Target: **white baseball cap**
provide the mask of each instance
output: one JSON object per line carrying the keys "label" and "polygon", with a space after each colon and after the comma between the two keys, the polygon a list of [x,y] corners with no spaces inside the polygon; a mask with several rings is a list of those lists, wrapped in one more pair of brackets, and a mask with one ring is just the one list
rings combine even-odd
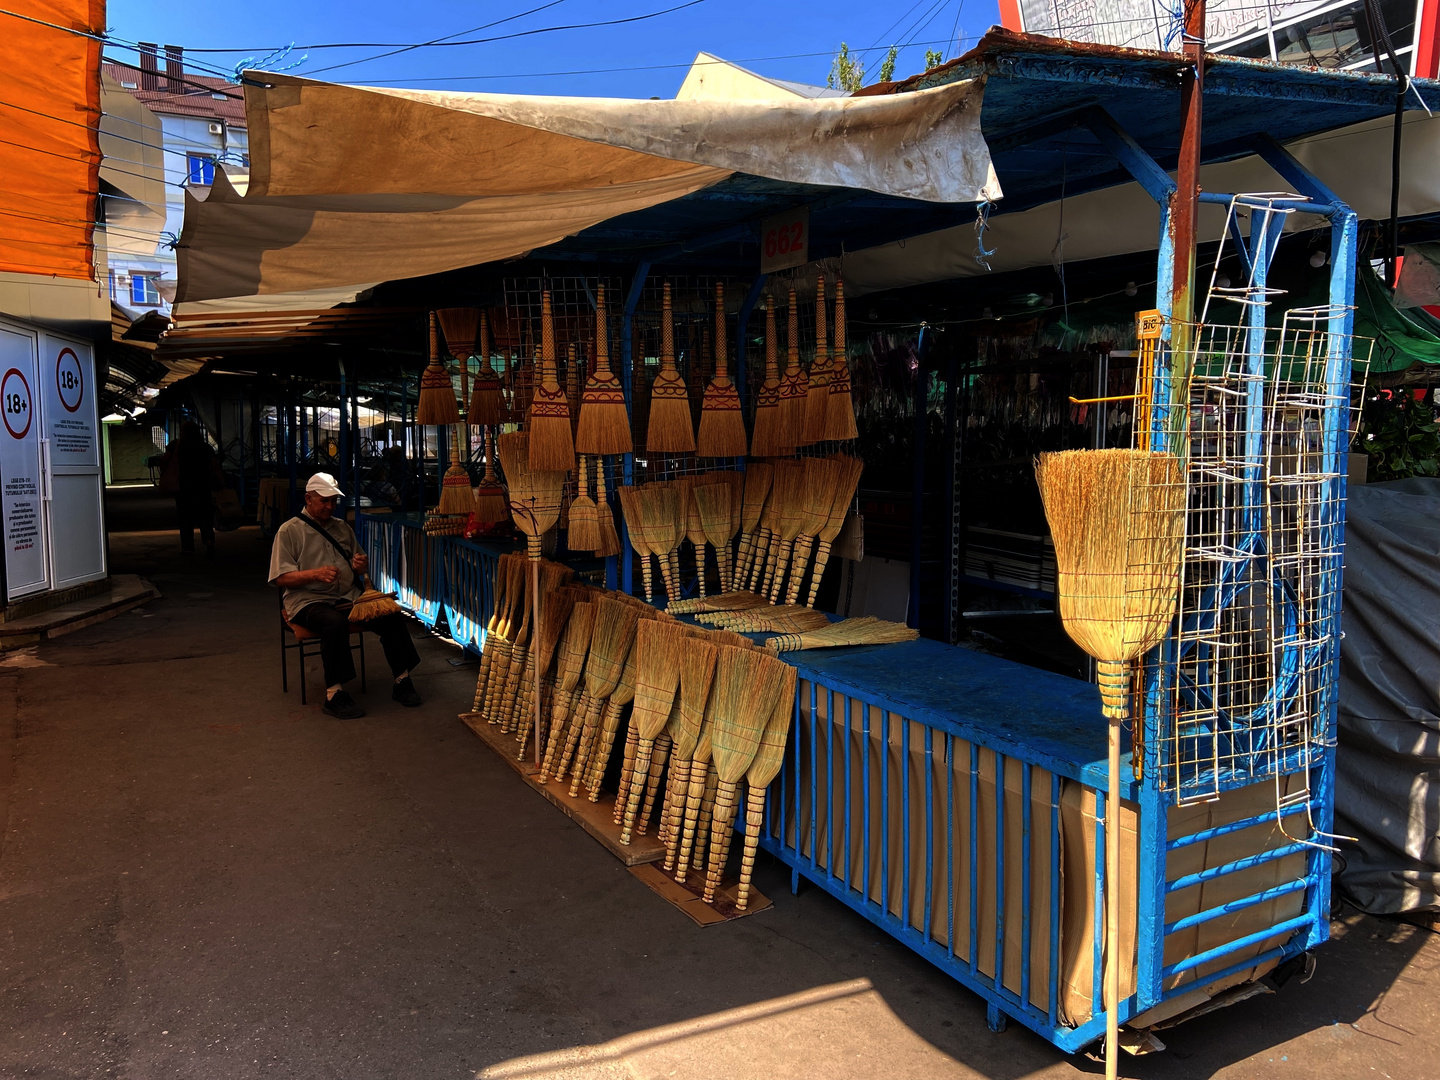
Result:
{"label": "white baseball cap", "polygon": [[339,488],[333,475],[323,472],[316,472],[308,481],[305,488],[306,493],[312,492],[324,497],[343,497],[344,493]]}

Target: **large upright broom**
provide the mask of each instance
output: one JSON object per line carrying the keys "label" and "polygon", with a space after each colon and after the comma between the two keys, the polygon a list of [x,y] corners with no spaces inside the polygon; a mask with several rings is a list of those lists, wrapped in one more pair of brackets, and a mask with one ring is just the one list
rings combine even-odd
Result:
{"label": "large upright broom", "polygon": [[674,870],[680,847],[682,822],[688,790],[692,759],[701,731],[704,714],[711,691],[718,658],[718,647],[693,636],[687,642],[680,668],[679,713],[674,733],[669,778],[662,810],[661,837],[666,846],[665,870]]}
{"label": "large upright broom", "polygon": [[849,508],[853,500],[863,469],[863,463],[860,459],[837,455],[834,459],[839,463],[839,477],[833,492],[833,501],[828,511],[826,521],[819,533],[814,567],[812,572],[807,606],[813,609],[833,544],[843,528]]}
{"label": "large upright broom", "polygon": [[736,650],[723,656],[717,672],[715,692],[722,696],[716,709],[713,736],[713,759],[718,779],[716,798],[712,812],[709,867],[704,885],[703,900],[712,902],[725,868],[738,807],[738,787],[759,749],[762,735],[788,679],[793,695],[794,667],[753,650]]}
{"label": "large upright broom", "polygon": [[596,606],[593,602],[579,602],[572,610],[561,641],[552,706],[551,721],[539,779],[541,783],[546,782],[555,764],[574,702],[575,691],[583,671],[595,620]]}
{"label": "large upright broom", "polygon": [[1097,661],[1102,710],[1108,721],[1108,774],[1106,814],[1106,954],[1105,987],[1107,1077],[1115,1077],[1118,1066],[1118,1024],[1120,969],[1118,922],[1120,861],[1120,748],[1123,722],[1129,717],[1131,663],[1163,640],[1171,625],[1178,602],[1185,527],[1186,496],[1182,463],[1174,455],[1137,450],[1112,449],[1068,451],[1038,455],[1035,465],[1036,477],[1055,548],[1061,620],[1070,637]]}
{"label": "large upright broom", "polygon": [[756,396],[753,436],[751,442],[751,454],[757,457],[781,457],[791,455],[795,449],[793,442],[787,442],[788,433],[784,425],[780,405],[781,377],[778,369],[776,329],[773,297],[766,297],[766,344],[764,380]]}
{"label": "large upright broom", "polygon": [[825,437],[826,441],[848,441],[858,437],[852,395],[852,386],[846,345],[846,318],[843,281],[837,280],[834,323],[834,344],[826,416]]}
{"label": "large upright broom", "polygon": [[756,546],[756,536],[763,509],[769,496],[773,479],[773,465],[761,462],[751,462],[743,475],[743,496],[741,502],[741,539],[736,559],[736,573],[731,585],[732,591],[747,588],[750,578],[750,569]]}
{"label": "large upright broom", "polygon": [[767,595],[772,603],[777,602],[791,553],[802,523],[802,512],[805,495],[805,465],[798,461],[779,463],[770,501],[774,509],[774,536],[766,561],[763,594]]}
{"label": "large upright broom", "polygon": [[[732,519],[731,508],[732,485],[727,482],[700,484],[692,488],[692,500],[702,528],[703,538],[714,548],[722,593],[731,589],[730,539],[733,535],[730,528]],[[697,548],[697,567],[703,580],[704,560],[702,548]],[[705,596],[702,588],[699,595]]]}
{"label": "large upright broom", "polygon": [[798,674],[792,665],[783,665],[786,669],[780,695],[762,734],[759,747],[746,773],[745,827],[739,885],[735,903],[737,910],[745,910],[748,905],[753,869],[761,833],[767,789],[781,768],[788,736],[795,710],[795,690]]}
{"label": "large upright broom", "polygon": [[662,312],[662,344],[660,369],[652,383],[646,443],[646,450],[653,453],[689,453],[695,451],[694,431],[692,427],[688,391],[684,379],[677,370],[674,344],[671,291],[667,281],[663,287]]}
{"label": "large upright broom", "polygon": [[697,454],[701,457],[744,457],[747,452],[747,439],[738,391],[728,371],[728,355],[723,284],[717,282],[715,288],[715,373],[705,390],[696,441]]}
{"label": "large upright broom", "polygon": [[568,765],[572,774],[572,797],[577,795],[589,749],[587,744],[594,736],[604,705],[619,683],[635,637],[640,614],[635,607],[618,600],[602,598],[597,601],[596,619],[585,669],[586,711],[578,724],[572,724],[556,776],[563,776]]}
{"label": "large upright broom", "polygon": [[630,484],[617,486],[617,492],[626,526],[630,544],[641,564],[644,595],[647,601],[654,602],[653,573],[650,561],[651,550],[641,513],[639,496],[640,488]]}
{"label": "large upright broom", "polygon": [[678,623],[646,620],[638,626],[636,647],[639,663],[631,725],[638,738],[624,810],[620,844],[629,845],[644,793],[644,782],[635,782],[634,777],[648,778],[655,740],[665,728],[678,688],[684,651],[690,641]]}
{"label": "large upright broom", "polygon": [[535,384],[528,409],[529,468],[542,472],[569,472],[575,465],[569,401],[557,378],[556,369],[556,345],[550,292],[546,289],[542,294],[542,341]]}
{"label": "large upright broom", "polygon": [[842,465],[833,459],[809,457],[802,460],[804,477],[803,496],[799,506],[800,528],[789,562],[789,581],[786,592],[787,603],[793,604],[797,602],[805,572],[818,535],[828,522],[830,510],[835,498],[835,490],[842,473]]}

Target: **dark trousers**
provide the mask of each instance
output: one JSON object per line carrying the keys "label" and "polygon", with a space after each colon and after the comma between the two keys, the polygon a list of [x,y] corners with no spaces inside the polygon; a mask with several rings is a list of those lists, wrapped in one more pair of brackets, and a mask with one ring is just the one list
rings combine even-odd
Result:
{"label": "dark trousers", "polygon": [[202,541],[207,547],[214,544],[214,533],[213,522],[214,514],[211,496],[208,491],[176,495],[176,504],[180,539],[182,551],[195,551],[194,528],[199,527]]}
{"label": "dark trousers", "polygon": [[[326,688],[348,682],[356,676],[350,644],[351,625],[346,611],[324,602],[315,602],[302,607],[290,621],[320,635],[322,663]],[[378,635],[384,654],[394,676],[415,669],[420,659],[402,615],[395,613],[356,624]]]}

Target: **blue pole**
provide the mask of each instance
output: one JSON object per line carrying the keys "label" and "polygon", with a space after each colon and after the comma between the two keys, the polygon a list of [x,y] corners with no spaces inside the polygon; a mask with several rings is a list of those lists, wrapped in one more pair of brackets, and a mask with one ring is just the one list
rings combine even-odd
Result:
{"label": "blue pole", "polygon": [[907,608],[907,625],[918,629],[921,580],[920,569],[922,550],[923,502],[928,375],[925,369],[925,359],[930,335],[927,325],[922,325],[917,346],[917,365],[913,406],[912,451],[912,482],[910,596]]}

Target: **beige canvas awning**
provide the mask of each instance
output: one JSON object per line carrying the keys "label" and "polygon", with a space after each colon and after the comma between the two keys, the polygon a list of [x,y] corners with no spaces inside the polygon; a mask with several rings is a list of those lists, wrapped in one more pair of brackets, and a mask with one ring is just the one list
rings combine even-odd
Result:
{"label": "beige canvas awning", "polygon": [[1001,195],[979,124],[983,85],[975,80],[902,95],[868,98],[649,101],[514,96],[349,87],[256,72],[269,86],[246,88],[252,169],[243,197],[220,175],[205,199],[188,194],[180,252],[180,302],[329,288],[411,277],[519,256],[608,219],[682,197],[738,172],[780,181],[863,190],[936,202],[969,202]]}

